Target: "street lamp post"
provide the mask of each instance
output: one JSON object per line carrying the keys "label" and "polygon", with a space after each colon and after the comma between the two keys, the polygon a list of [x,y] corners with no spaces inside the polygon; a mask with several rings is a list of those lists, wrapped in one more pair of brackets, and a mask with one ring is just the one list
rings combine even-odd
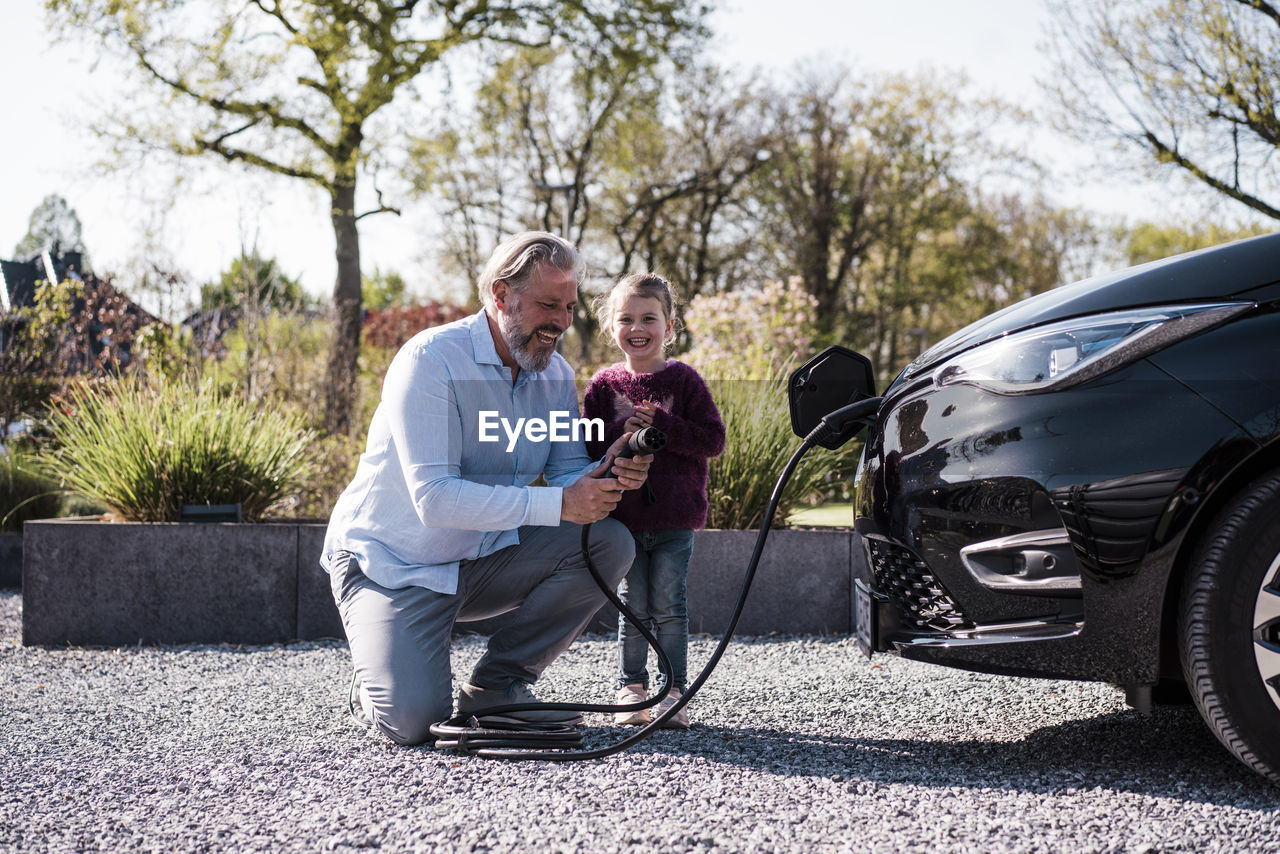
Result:
{"label": "street lamp post", "polygon": [[566,241],[570,240],[571,216],[571,195],[575,187],[572,183],[557,184],[539,183],[534,186],[539,190],[554,193],[558,192],[563,193],[562,204],[562,214],[561,235]]}
{"label": "street lamp post", "polygon": [[[545,183],[539,183],[534,186],[538,190],[554,193],[558,192],[563,193],[562,202],[562,212],[561,235],[565,241],[571,241],[570,235],[571,219],[571,195],[575,187],[572,183],[553,184]],[[556,343],[556,349],[562,356],[564,352],[564,337],[560,336]]]}

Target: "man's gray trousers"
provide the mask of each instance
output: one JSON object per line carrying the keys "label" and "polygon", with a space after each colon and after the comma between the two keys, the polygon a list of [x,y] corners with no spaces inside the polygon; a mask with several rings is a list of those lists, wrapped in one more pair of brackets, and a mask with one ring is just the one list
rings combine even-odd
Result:
{"label": "man's gray trousers", "polygon": [[[429,726],[452,716],[453,696],[450,645],[455,621],[481,620],[515,610],[513,617],[489,638],[487,651],[475,666],[469,681],[482,688],[505,688],[514,681],[532,683],[574,641],[606,599],[584,563],[581,546],[581,526],[562,522],[558,527],[526,526],[519,529],[520,543],[460,566],[457,594],[443,594],[420,587],[385,588],[366,578],[353,555],[339,553],[330,560],[331,586],[349,641],[355,673],[361,685],[359,701],[367,718],[386,735],[400,744],[420,744],[430,739]],[[613,590],[626,574],[634,558],[634,540],[623,524],[606,518],[590,526],[590,551],[593,564]]]}

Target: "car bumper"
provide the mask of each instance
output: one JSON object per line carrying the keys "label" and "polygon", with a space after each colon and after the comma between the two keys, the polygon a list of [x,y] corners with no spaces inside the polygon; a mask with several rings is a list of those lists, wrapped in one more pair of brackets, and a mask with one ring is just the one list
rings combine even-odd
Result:
{"label": "car bumper", "polygon": [[876,595],[868,607],[876,617],[871,647],[916,659],[996,673],[1143,684],[1157,682],[1163,601],[1179,542],[1178,529],[1187,517],[1181,505],[1202,476],[1201,461],[1246,451],[1237,426],[1197,395],[1145,362],[1098,381],[1054,394],[1001,397],[965,385],[938,388],[927,382],[891,392],[867,441],[858,477],[856,526],[867,557],[866,587]]}

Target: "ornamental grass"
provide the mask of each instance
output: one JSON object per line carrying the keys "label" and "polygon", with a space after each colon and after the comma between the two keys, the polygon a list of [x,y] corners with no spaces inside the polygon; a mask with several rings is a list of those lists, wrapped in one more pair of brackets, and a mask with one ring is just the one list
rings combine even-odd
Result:
{"label": "ornamental grass", "polygon": [[123,380],[75,387],[59,400],[49,416],[54,448],[45,457],[46,471],[68,490],[93,498],[127,520],[153,522],[178,521],[182,505],[239,504],[245,521],[256,520],[298,485],[305,474],[304,452],[313,437],[295,418],[269,407],[250,404],[207,383],[197,386],[178,381],[154,381],[150,384]]}
{"label": "ornamental grass", "polygon": [[14,448],[0,449],[0,532],[21,532],[24,521],[57,516],[61,505],[62,495],[55,483],[40,474],[35,456]]}
{"label": "ornamental grass", "polygon": [[[768,282],[758,288],[694,297],[684,318],[694,346],[684,357],[706,378],[727,430],[724,454],[710,461],[708,528],[749,529],[761,526],[775,483],[802,440],[791,431],[786,380],[798,361],[817,349],[813,346],[817,302],[794,279],[786,283]],[[781,525],[801,506],[829,500],[845,501],[862,442],[855,439],[836,451],[813,447],[801,460],[781,496],[773,524]]]}
{"label": "ornamental grass", "polygon": [[[709,510],[707,527],[723,529],[758,529],[777,481],[789,459],[802,442],[792,431],[783,375],[767,380],[712,380],[709,386],[726,427],[726,447],[721,456],[711,460],[708,485]],[[817,446],[806,453],[783,491],[773,523],[780,526],[798,507],[842,493],[851,479],[861,444],[855,439],[835,452]]]}

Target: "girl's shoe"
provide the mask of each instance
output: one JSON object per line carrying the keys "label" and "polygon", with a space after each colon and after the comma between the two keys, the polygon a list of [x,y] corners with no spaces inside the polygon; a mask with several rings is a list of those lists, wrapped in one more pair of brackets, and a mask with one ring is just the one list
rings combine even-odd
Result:
{"label": "girl's shoe", "polygon": [[[622,711],[614,713],[614,724],[621,726],[644,725],[651,721],[650,709],[646,708],[632,711]],[[643,702],[647,699],[646,691],[641,684],[634,683],[625,686],[618,691],[617,698],[617,705],[630,705]]]}
{"label": "girl's shoe", "polygon": [[[661,728],[682,729],[688,729],[691,724],[687,705],[680,709],[677,713],[663,724]],[[666,697],[659,703],[654,712],[654,718],[660,717],[678,700],[682,697],[682,691],[673,687]]]}

